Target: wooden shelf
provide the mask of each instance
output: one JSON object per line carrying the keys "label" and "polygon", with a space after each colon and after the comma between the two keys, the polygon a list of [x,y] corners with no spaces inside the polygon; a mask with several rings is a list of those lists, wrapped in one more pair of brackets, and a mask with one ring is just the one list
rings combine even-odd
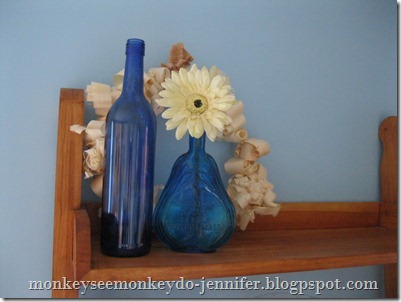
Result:
{"label": "wooden shelf", "polygon": [[[303,271],[384,264],[385,271],[386,297],[398,297],[397,244],[398,145],[398,117],[391,117],[384,120],[379,129],[379,135],[384,148],[380,169],[381,202],[317,202],[283,203],[278,217],[261,216],[244,232],[237,230],[229,243],[214,253],[206,254],[191,254],[175,253],[164,247],[155,239],[150,255],[137,258],[115,258],[101,254],[99,243],[99,219],[97,214],[100,203],[81,203],[82,157],[82,136],[72,133],[69,129],[72,124],[84,124],[84,92],[80,89],[61,89],[60,98],[56,174],[54,239],[53,262],[53,280],[70,280],[103,281],[114,280],[125,281],[146,280],[149,276],[154,280],[176,280],[182,277],[192,279]],[[77,298],[78,292],[73,290],[53,290],[53,298]]]}
{"label": "wooden shelf", "polygon": [[[90,237],[89,232],[80,232],[81,236],[77,240],[77,252],[74,257],[81,263],[88,263],[86,271],[81,272],[80,279],[89,281],[144,280],[151,276],[153,280],[175,280],[180,278],[193,279],[276,273],[349,267],[397,263],[397,236],[396,231],[381,227],[315,228],[310,229],[274,230],[264,229],[244,231],[237,230],[229,243],[214,253],[206,254],[192,254],[178,253],[171,251],[155,239],[150,255],[137,258],[118,258],[106,256],[101,253],[100,248],[98,229],[98,218],[91,214],[94,205],[90,205],[88,211],[84,209],[76,211],[76,230],[87,228],[91,222],[95,229]],[[282,216],[291,213],[291,204],[286,204],[287,211]],[[346,209],[354,203],[343,203],[342,209]],[[297,204],[298,209],[303,206],[308,208],[308,203]],[[91,256],[86,252],[91,249]],[[258,228],[262,226],[259,219]],[[90,221],[89,216],[95,221]],[[368,205],[373,206],[374,202]]]}

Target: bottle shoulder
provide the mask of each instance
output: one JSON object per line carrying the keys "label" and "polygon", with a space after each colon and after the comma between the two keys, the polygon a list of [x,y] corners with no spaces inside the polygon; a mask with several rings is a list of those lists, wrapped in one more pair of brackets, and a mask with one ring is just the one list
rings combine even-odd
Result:
{"label": "bottle shoulder", "polygon": [[121,96],[116,101],[111,107],[108,114],[106,122],[112,121],[110,120],[121,122],[127,122],[148,121],[151,123],[156,123],[156,117],[151,106],[144,97],[137,96],[129,98]]}
{"label": "bottle shoulder", "polygon": [[180,156],[176,161],[173,166],[172,170],[184,171],[188,170],[191,173],[195,171],[195,163],[197,160],[200,164],[199,167],[199,171],[202,172],[209,173],[211,169],[218,169],[217,165],[213,157],[209,154],[204,151],[198,153],[197,158],[194,152],[188,151]]}

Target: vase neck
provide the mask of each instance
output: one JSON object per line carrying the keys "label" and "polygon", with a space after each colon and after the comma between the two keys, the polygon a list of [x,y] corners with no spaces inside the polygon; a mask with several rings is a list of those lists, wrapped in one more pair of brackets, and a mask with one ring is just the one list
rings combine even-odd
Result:
{"label": "vase neck", "polygon": [[204,153],[205,151],[205,134],[204,134],[199,138],[195,138],[190,135],[189,136],[189,152],[192,153]]}

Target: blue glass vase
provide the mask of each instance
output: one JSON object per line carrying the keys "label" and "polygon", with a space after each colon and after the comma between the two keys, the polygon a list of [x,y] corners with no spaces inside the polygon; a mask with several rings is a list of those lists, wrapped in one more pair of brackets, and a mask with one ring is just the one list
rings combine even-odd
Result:
{"label": "blue glass vase", "polygon": [[200,253],[214,252],[231,238],[236,226],[236,218],[235,209],[227,193],[220,176],[218,168],[213,158],[205,152],[205,134],[201,138],[197,139],[190,136],[189,141],[189,151],[178,158],[173,166],[171,174],[155,209],[153,219],[153,228],[159,240],[168,247],[177,252]]}
{"label": "blue glass vase", "polygon": [[111,107],[106,119],[105,155],[104,181],[103,186],[101,228],[101,249],[104,254],[112,256],[123,257],[141,256],[149,253],[151,246],[154,173],[156,129],[156,118],[150,104],[145,99],[143,93],[143,71],[144,41],[137,39],[128,39],[126,46],[126,58],[123,88],[121,95]]}

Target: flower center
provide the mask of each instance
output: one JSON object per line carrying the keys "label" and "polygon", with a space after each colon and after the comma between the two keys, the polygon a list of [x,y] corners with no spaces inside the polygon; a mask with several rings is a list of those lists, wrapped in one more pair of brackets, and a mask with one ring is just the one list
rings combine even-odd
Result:
{"label": "flower center", "polygon": [[190,112],[190,113],[195,115],[204,113],[208,108],[208,103],[207,99],[203,96],[198,94],[191,94],[187,99],[187,108]]}
{"label": "flower center", "polygon": [[203,103],[202,105],[202,100],[198,99],[197,98],[194,102],[194,106],[197,108],[198,108],[202,107]]}

